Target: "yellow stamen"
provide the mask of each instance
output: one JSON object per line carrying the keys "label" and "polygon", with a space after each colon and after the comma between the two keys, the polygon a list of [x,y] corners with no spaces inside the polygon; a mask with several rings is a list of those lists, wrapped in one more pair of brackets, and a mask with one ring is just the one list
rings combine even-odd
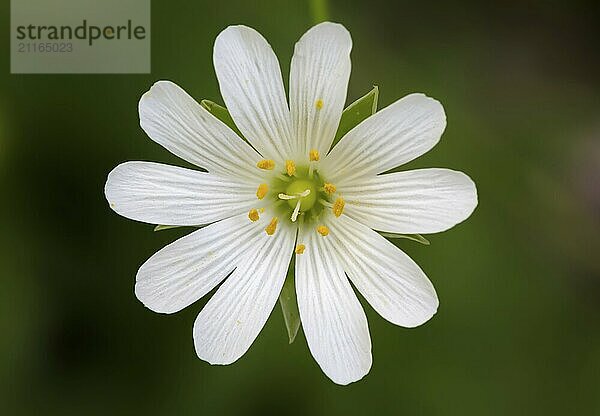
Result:
{"label": "yellow stamen", "polygon": [[327,226],[321,225],[316,228],[317,232],[323,236],[327,236],[329,233],[329,229]]}
{"label": "yellow stamen", "polygon": [[335,201],[332,209],[334,214],[336,217],[340,217],[343,212],[345,204],[345,201],[340,197]]}
{"label": "yellow stamen", "polygon": [[286,163],[286,171],[288,176],[293,176],[296,172],[296,166],[294,161],[292,160],[286,160],[285,165]]}
{"label": "yellow stamen", "polygon": [[259,219],[259,215],[258,210],[253,208],[253,209],[250,210],[248,216],[250,220],[254,222],[258,220]]}
{"label": "yellow stamen", "polygon": [[272,160],[268,159],[264,159],[257,162],[256,166],[261,169],[266,170],[273,170],[275,166],[275,162]]}
{"label": "yellow stamen", "polygon": [[334,184],[330,183],[324,183],[323,187],[326,194],[331,195],[336,192],[336,188]]}
{"label": "yellow stamen", "polygon": [[268,185],[264,183],[263,183],[259,185],[256,192],[256,195],[258,199],[262,199],[264,198],[268,191]]}
{"label": "yellow stamen", "polygon": [[263,207],[258,210],[260,214],[261,213],[264,213],[265,212],[265,208]]}
{"label": "yellow stamen", "polygon": [[277,217],[273,217],[271,221],[267,227],[266,226],[265,230],[268,235],[273,235],[275,232],[277,227],[278,219]]}
{"label": "yellow stamen", "polygon": [[303,244],[298,244],[295,250],[296,255],[297,254],[303,254],[305,250],[305,245]]}
{"label": "yellow stamen", "polygon": [[323,104],[324,104],[322,99],[318,99],[315,103],[315,107],[319,110],[321,110],[323,106]]}
{"label": "yellow stamen", "polygon": [[309,153],[309,157],[310,161],[319,161],[320,157],[319,152],[317,149],[311,149]]}

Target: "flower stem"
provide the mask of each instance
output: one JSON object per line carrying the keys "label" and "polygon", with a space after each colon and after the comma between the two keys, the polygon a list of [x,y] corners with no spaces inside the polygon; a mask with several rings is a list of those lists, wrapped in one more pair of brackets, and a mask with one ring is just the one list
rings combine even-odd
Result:
{"label": "flower stem", "polygon": [[328,20],[328,7],[327,0],[308,0],[309,4],[310,11],[314,25],[315,24]]}

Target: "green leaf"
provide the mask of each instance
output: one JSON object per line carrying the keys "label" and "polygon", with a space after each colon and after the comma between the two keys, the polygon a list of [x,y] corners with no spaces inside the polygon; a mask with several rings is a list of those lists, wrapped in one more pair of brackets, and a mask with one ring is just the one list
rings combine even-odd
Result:
{"label": "green leaf", "polygon": [[300,327],[300,319],[296,296],[294,278],[294,266],[295,262],[292,257],[288,271],[279,299],[283,314],[289,339],[289,344],[293,343]]}
{"label": "green leaf", "polygon": [[225,124],[238,134],[241,138],[245,139],[235,124],[228,110],[224,107],[216,103],[205,99],[201,101],[201,105],[208,111]]}
{"label": "green leaf", "polygon": [[368,117],[374,114],[377,110],[379,90],[378,86],[374,86],[372,90],[351,104],[343,111],[338,129],[334,140],[331,147],[335,146],[344,135],[353,128]]}
{"label": "green leaf", "polygon": [[426,238],[419,234],[402,234],[392,233],[380,232],[381,235],[388,238],[400,238],[407,239],[418,242],[425,245],[430,245],[430,243]]}

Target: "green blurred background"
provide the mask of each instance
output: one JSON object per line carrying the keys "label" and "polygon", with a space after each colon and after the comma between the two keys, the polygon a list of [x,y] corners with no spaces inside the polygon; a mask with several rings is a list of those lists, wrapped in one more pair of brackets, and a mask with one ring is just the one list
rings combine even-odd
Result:
{"label": "green blurred background", "polygon": [[0,6],[1,45],[0,119],[0,414],[156,414],[415,415],[600,414],[600,31],[598,2],[570,1],[421,2],[332,0],[327,9],[329,19],[343,23],[354,37],[353,66],[348,95],[349,103],[378,84],[381,107],[410,92],[423,92],[443,102],[449,125],[438,147],[408,167],[449,167],[465,171],[477,182],[480,204],[469,220],[446,233],[429,236],[431,247],[403,240],[397,243],[421,265],[436,286],[441,303],[439,312],[430,322],[414,330],[396,327],[383,320],[365,303],[373,341],[374,366],[365,380],[343,388],[327,380],[311,357],[302,334],[289,346],[279,306],[248,353],[231,367],[212,367],[196,358],[191,337],[193,320],[208,297],[175,315],[158,315],[144,308],[133,294],[135,272],[144,260],[164,245],[185,233],[182,229],[154,233],[151,226],[125,220],[109,210],[102,192],[107,173],[122,160],[149,160],[185,164],[147,138],[138,125],[137,101],[156,79],[171,79],[197,97],[221,101],[212,64],[212,46],[217,33],[229,24],[247,24],[257,29],[270,41],[280,60],[286,80],[294,43],[315,20],[308,1],[152,1],[152,73],[147,75],[9,75],[9,1]]}

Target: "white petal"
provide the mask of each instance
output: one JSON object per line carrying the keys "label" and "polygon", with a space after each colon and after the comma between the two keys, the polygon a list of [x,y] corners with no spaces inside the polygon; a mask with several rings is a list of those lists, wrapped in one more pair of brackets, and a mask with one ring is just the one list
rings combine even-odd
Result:
{"label": "white petal", "polygon": [[256,186],[233,181],[211,174],[173,166],[149,162],[127,162],[119,165],[110,172],[105,187],[105,194],[110,206],[115,212],[128,218],[153,224],[180,225],[197,225],[206,224],[249,211],[257,202],[255,193]]}
{"label": "white petal", "polygon": [[254,29],[243,26],[229,26],[218,35],[215,42],[213,60],[222,96],[233,119],[243,135],[266,158],[271,158],[281,163],[291,155],[290,116],[278,60],[267,41]]}
{"label": "white petal", "polygon": [[350,185],[337,187],[346,203],[344,212],[349,216],[373,229],[396,233],[434,233],[446,230],[461,222],[470,216],[477,204],[477,193],[474,182],[464,173],[447,169],[421,169],[387,174],[358,180]]}
{"label": "white petal", "polygon": [[376,232],[344,215],[329,222],[331,240],[342,261],[344,269],[357,289],[381,316],[394,324],[406,327],[414,327],[422,324],[428,320],[436,313],[439,302],[434,287],[416,263],[402,251]]}
{"label": "white petal", "polygon": [[176,312],[195,302],[211,290],[227,276],[236,266],[239,261],[239,255],[250,247],[264,231],[264,218],[252,223],[245,214],[240,215],[209,225],[171,243],[150,257],[140,268],[136,277],[135,293],[138,299],[147,307],[155,312],[166,313]]}
{"label": "white petal", "polygon": [[204,168],[211,172],[231,177],[245,178],[250,179],[259,175],[259,171],[256,167],[256,162],[261,159],[260,155],[223,123],[211,114],[199,104],[182,89],[171,81],[159,81],[154,84],[149,91],[142,96],[139,103],[139,113],[141,126],[151,139],[163,146],[174,154],[191,163]]}
{"label": "white petal", "polygon": [[298,304],[302,325],[311,353],[325,374],[336,383],[344,385],[358,380],[368,373],[372,364],[371,345],[367,319],[363,309],[354,292],[335,253],[330,244],[330,236],[322,237],[312,228],[305,228],[299,235],[298,242],[306,246],[304,253],[296,256],[296,270],[295,279]]}
{"label": "white petal", "polygon": [[350,54],[352,46],[352,41],[349,33],[342,25],[328,22],[324,22],[313,27],[303,35],[296,45],[291,63],[290,82],[290,107],[294,129],[298,143],[297,148],[306,158],[310,149],[316,149],[325,156],[329,150],[335,135],[345,103],[349,78],[351,69]]}
{"label": "white petal", "polygon": [[350,183],[357,178],[381,173],[408,162],[425,153],[437,144],[446,126],[446,119],[443,107],[439,102],[422,94],[411,94],[399,100],[363,121],[344,136],[322,163],[321,169],[328,181],[337,184]]}
{"label": "white petal", "polygon": [[267,320],[279,296],[286,276],[293,249],[296,229],[288,226],[280,226],[273,236],[268,236],[263,230],[260,238],[246,254],[243,260],[232,274],[217,291],[199,314],[194,325],[194,342],[198,357],[212,364],[230,364],[242,356],[252,344]]}

